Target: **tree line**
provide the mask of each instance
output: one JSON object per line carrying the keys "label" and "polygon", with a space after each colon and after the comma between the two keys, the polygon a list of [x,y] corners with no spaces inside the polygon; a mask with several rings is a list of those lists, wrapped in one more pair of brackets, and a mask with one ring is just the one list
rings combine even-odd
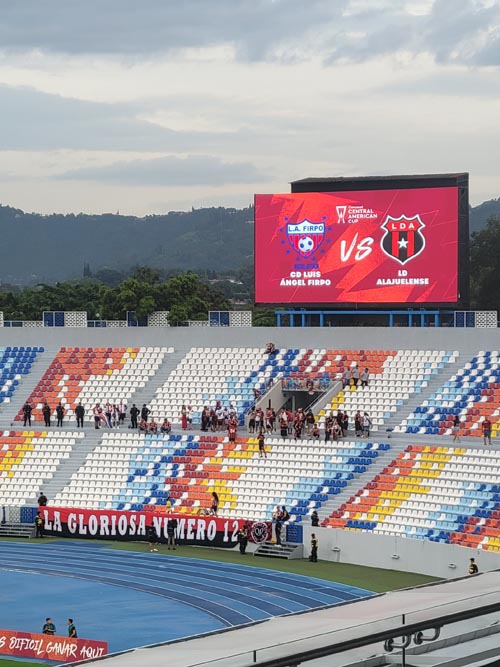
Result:
{"label": "tree line", "polygon": [[53,285],[41,284],[31,288],[0,291],[0,311],[3,311],[5,320],[41,320],[44,311],[86,311],[90,320],[124,320],[128,311],[133,311],[139,319],[157,311],[170,311],[170,324],[179,324],[188,320],[206,320],[208,310],[230,310],[231,306],[225,295],[191,272],[176,275],[162,281],[159,273],[149,268],[142,267],[113,287],[90,276],[78,281],[59,282]]}
{"label": "tree line", "polygon": [[489,218],[485,226],[482,230],[472,234],[470,245],[470,286],[471,308],[475,310],[496,310],[500,312],[500,216]]}
{"label": "tree line", "polygon": [[[93,274],[90,265],[84,265],[83,279],[52,284],[41,284],[24,289],[5,285],[0,288],[0,308],[6,320],[41,320],[43,311],[87,311],[89,319],[117,320],[125,319],[127,311],[133,311],[139,319],[157,311],[170,311],[170,322],[175,325],[190,320],[206,319],[209,310],[231,310],[235,303],[249,309],[253,301],[253,266],[246,262],[240,269],[224,275],[212,270],[174,274],[165,273],[146,267],[138,267],[128,276],[116,270],[102,269]],[[483,229],[472,234],[470,244],[470,307],[474,310],[500,310],[500,217],[491,217]],[[274,325],[274,309],[254,308],[254,325]]]}

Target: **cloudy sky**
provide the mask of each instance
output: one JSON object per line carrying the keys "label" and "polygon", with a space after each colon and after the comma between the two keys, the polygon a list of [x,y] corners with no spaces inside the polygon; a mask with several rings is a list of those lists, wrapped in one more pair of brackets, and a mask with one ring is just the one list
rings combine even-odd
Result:
{"label": "cloudy sky", "polygon": [[250,203],[255,192],[289,192],[289,181],[302,177],[470,171],[472,204],[500,195],[500,0],[156,0],[140,3],[135,0],[25,0],[2,4],[0,34],[0,202],[30,211],[93,212],[117,211],[139,215],[210,205],[244,206]]}

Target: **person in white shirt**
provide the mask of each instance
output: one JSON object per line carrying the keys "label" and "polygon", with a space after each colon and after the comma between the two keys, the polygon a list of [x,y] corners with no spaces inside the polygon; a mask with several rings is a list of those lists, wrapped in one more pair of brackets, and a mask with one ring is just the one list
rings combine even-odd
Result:
{"label": "person in white shirt", "polygon": [[224,410],[222,407],[218,407],[216,410],[217,424],[217,430],[221,432],[224,428]]}
{"label": "person in white shirt", "polygon": [[123,425],[125,421],[127,410],[127,404],[125,401],[121,401],[118,406],[119,410],[119,425]]}
{"label": "person in white shirt", "polygon": [[363,437],[369,437],[370,433],[370,429],[372,424],[372,422],[367,412],[364,412],[363,419],[362,417],[363,433]]}

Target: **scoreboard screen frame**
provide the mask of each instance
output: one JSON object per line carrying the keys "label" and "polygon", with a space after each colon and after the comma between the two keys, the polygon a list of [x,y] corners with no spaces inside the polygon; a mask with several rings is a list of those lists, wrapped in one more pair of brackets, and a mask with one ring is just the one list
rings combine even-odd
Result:
{"label": "scoreboard screen frame", "polygon": [[[435,308],[440,307],[469,309],[469,175],[465,173],[432,175],[343,178],[309,178],[292,182],[291,194],[255,195],[254,255],[255,259],[254,285],[256,305],[308,308],[324,308],[347,309],[358,308],[378,310],[382,308]],[[438,245],[444,225],[432,235],[432,226],[427,223],[434,219],[427,210],[420,216],[414,205],[405,210],[405,191],[409,191],[406,199],[413,203],[420,194],[411,190],[429,190],[429,202],[439,202],[440,192],[432,192],[437,187],[447,193],[448,207],[457,217],[451,234],[456,240],[454,265],[456,284],[445,297],[437,291],[438,298],[380,298],[328,298],[328,287],[318,288],[322,296],[311,296],[312,290],[303,289],[305,280],[297,288],[297,298],[279,298],[278,291],[291,292],[272,286],[270,297],[266,296],[266,283],[271,274],[262,271],[262,238],[260,226],[266,224],[260,217],[259,207],[264,198],[276,197],[276,201],[267,213],[277,218],[268,223],[276,228],[267,246],[273,264],[283,262],[281,250],[289,254],[285,264],[291,268],[298,266],[310,267],[306,272],[307,280],[321,279],[322,270],[314,271],[314,266],[321,268],[321,263],[331,266],[331,262],[324,261],[329,248],[326,244],[338,241],[336,253],[343,252],[343,261],[351,248],[348,227],[361,229],[363,224],[384,228],[376,232],[375,250],[386,255],[399,269],[390,275],[412,275],[407,269],[412,266],[422,265],[425,249],[421,247],[429,239],[428,253]],[[300,200],[313,201],[314,194],[333,193],[331,210],[321,217],[321,208],[310,207],[309,216],[307,203],[302,210]],[[394,208],[396,215],[388,208],[370,213],[370,206],[356,205],[359,201],[377,201],[377,194],[379,190],[381,202],[391,202],[400,194],[400,204]],[[397,238],[404,245],[409,239],[411,256],[406,256],[404,247],[398,256]],[[338,236],[341,229],[348,235],[341,248]],[[434,250],[430,257],[431,266],[435,266],[439,258]],[[294,209],[293,200],[285,201],[291,195],[296,195],[298,206]],[[389,293],[395,294],[395,290],[381,288],[380,294]],[[403,283],[416,282],[414,278],[402,278]],[[420,290],[416,287],[407,290],[414,295]],[[448,273],[450,269],[451,254],[448,248]],[[398,236],[395,232],[397,225],[404,231]],[[268,283],[273,282],[280,276],[278,271]],[[318,197],[323,203],[331,197]],[[414,229],[416,234],[403,233]],[[284,214],[292,211],[290,218]],[[349,295],[349,288],[342,293]],[[450,197],[454,202],[450,209]],[[344,275],[342,285],[348,279]],[[280,203],[285,205],[280,212]]]}

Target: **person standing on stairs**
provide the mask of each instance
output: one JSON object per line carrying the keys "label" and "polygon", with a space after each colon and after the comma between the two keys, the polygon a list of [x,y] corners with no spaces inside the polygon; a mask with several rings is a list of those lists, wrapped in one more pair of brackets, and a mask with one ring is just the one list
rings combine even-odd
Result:
{"label": "person standing on stairs", "polygon": [[57,424],[58,428],[63,426],[63,420],[65,413],[64,407],[63,407],[61,402],[59,402],[56,408]]}
{"label": "person standing on stairs", "polygon": [[122,400],[119,404],[118,406],[119,412],[119,425],[124,425],[127,410],[127,406],[126,402]]}
{"label": "person standing on stairs", "polygon": [[181,408],[181,426],[182,430],[186,430],[188,425],[187,418],[187,408],[185,404],[183,404]]}
{"label": "person standing on stairs", "polygon": [[453,436],[453,442],[461,442],[460,435],[460,419],[458,415],[455,415],[453,422],[452,432]]}
{"label": "person standing on stairs", "polygon": [[482,423],[482,432],[484,441],[484,445],[489,445],[490,447],[492,443],[491,440],[491,430],[492,426],[491,422],[488,417],[485,417],[484,421]]}
{"label": "person standing on stairs", "polygon": [[360,377],[360,371],[357,362],[351,370],[351,376],[354,387],[356,387],[357,388]]}
{"label": "person standing on stairs", "polygon": [[267,459],[267,455],[265,447],[265,442],[264,433],[262,430],[259,432],[258,439],[258,444],[259,458],[263,457]]}
{"label": "person standing on stairs", "polygon": [[277,507],[273,517],[275,524],[275,532],[276,544],[281,547],[281,541],[282,519],[282,511],[280,507]]}
{"label": "person standing on stairs", "polygon": [[139,410],[134,403],[131,408],[130,411],[131,424],[131,428],[136,429],[137,429],[138,425],[138,416],[140,412]]}
{"label": "person standing on stairs", "polygon": [[28,400],[26,402],[23,407],[24,422],[24,426],[28,425],[31,426],[31,421],[32,407]]}
{"label": "person standing on stairs", "polygon": [[49,405],[45,402],[42,408],[42,413],[44,418],[45,426],[50,428],[51,424],[51,409]]}
{"label": "person standing on stairs", "polygon": [[84,408],[81,402],[79,402],[75,409],[75,413],[77,420],[77,427],[79,427],[83,428],[84,422],[85,409]]}

